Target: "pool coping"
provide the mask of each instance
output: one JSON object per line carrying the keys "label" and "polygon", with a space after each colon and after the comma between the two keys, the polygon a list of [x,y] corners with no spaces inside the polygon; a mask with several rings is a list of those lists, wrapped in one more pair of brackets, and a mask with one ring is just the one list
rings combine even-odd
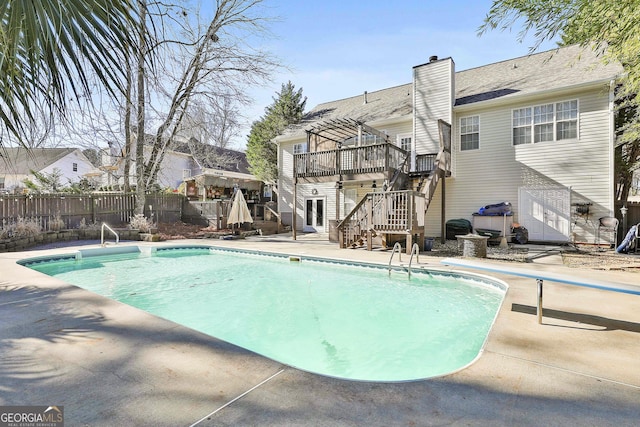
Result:
{"label": "pool coping", "polygon": [[[7,291],[0,312],[0,352],[8,362],[0,369],[0,405],[38,404],[56,399],[64,408],[70,424],[109,425],[116,423],[147,425],[207,425],[391,425],[406,424],[541,425],[550,424],[633,425],[640,415],[637,403],[640,381],[637,357],[640,352],[639,300],[623,295],[556,285],[545,288],[549,317],[538,326],[530,309],[535,305],[535,282],[506,275],[494,275],[510,285],[481,357],[473,365],[454,374],[435,379],[397,384],[360,383],[326,378],[293,369],[161,319],[53,280],[26,272],[15,260],[40,254],[32,252],[0,254],[1,289]],[[383,264],[390,254],[339,249],[318,243],[246,241],[224,241],[214,244],[237,249],[261,248],[282,253],[370,261]],[[631,283],[637,281],[637,273],[568,271],[572,274]],[[434,267],[439,258],[422,259],[420,265]],[[567,271],[563,266],[539,266],[544,269]],[[68,252],[68,247],[47,253]],[[279,371],[283,372],[253,389]],[[213,409],[225,407],[211,416]]]}
{"label": "pool coping", "polygon": [[231,248],[209,244],[192,245],[168,243],[163,245],[152,245],[139,246],[135,245],[106,247],[85,249],[81,248],[64,253],[53,255],[43,255],[18,259],[17,264],[30,268],[40,263],[73,260],[80,260],[95,257],[128,254],[140,254],[151,257],[160,252],[170,252],[184,250],[196,250],[246,255],[279,259],[294,262],[309,262],[319,264],[371,269],[381,271],[387,271],[390,276],[392,272],[399,274],[408,274],[408,281],[412,277],[411,272],[415,273],[415,277],[422,275],[461,278],[475,281],[477,285],[488,288],[492,288],[501,294],[500,299],[495,312],[491,317],[487,331],[473,359],[461,366],[445,373],[411,379],[385,380],[356,379],[317,373],[293,364],[289,367],[314,374],[341,380],[380,383],[398,383],[424,380],[447,376],[468,368],[480,358],[485,348],[489,334],[495,322],[509,287],[507,283],[497,278],[473,271],[452,271],[441,266],[413,266],[400,263],[384,265],[377,263],[316,256],[305,256],[283,253]]}

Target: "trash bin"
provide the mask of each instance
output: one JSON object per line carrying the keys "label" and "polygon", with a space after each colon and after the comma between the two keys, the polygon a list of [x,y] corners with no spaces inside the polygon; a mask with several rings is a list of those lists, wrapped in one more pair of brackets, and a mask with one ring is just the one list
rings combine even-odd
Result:
{"label": "trash bin", "polygon": [[454,240],[459,235],[464,235],[468,234],[472,232],[472,226],[470,221],[466,219],[453,219],[446,222],[446,240]]}
{"label": "trash bin", "polygon": [[431,251],[433,247],[434,242],[434,238],[426,238],[424,244],[424,251]]}

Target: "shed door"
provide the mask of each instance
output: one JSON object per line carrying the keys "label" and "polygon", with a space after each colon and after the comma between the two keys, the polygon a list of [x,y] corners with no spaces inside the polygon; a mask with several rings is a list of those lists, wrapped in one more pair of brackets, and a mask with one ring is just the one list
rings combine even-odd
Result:
{"label": "shed door", "polygon": [[570,201],[570,189],[564,187],[537,189],[520,187],[519,192],[519,216],[520,224],[528,230],[528,234],[529,240],[536,241],[560,241],[565,242],[570,240],[570,222],[571,218]]}

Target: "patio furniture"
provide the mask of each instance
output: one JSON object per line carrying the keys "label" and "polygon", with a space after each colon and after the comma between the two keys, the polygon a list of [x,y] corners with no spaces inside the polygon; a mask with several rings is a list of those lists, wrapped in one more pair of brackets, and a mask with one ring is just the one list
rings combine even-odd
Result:
{"label": "patio furniture", "polygon": [[607,216],[599,218],[599,222],[596,235],[596,246],[599,246],[600,240],[600,232],[606,232],[613,233],[613,247],[615,248],[617,244],[617,233],[619,222],[618,218],[612,217]]}

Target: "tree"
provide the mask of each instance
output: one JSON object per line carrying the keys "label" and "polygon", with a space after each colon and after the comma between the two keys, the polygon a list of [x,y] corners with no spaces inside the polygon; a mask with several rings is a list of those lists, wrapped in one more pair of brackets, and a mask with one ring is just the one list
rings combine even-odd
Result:
{"label": "tree", "polygon": [[275,183],[277,178],[277,153],[276,146],[271,142],[274,138],[282,133],[288,125],[299,123],[303,116],[307,98],[302,96],[302,88],[295,90],[295,86],[290,82],[282,84],[280,92],[276,94],[271,105],[265,108],[265,114],[257,121],[253,122],[248,139],[246,153],[251,173],[261,180],[268,183]]}
{"label": "tree", "polygon": [[[91,94],[91,74],[95,75],[105,88],[112,94],[118,93],[124,87],[120,65],[122,58],[130,56],[136,38],[133,24],[137,21],[133,0],[61,0],[57,1],[5,0],[0,7],[0,120],[7,131],[18,138],[23,132],[26,123],[37,121],[33,110],[44,100],[50,113],[64,113],[70,99]],[[17,138],[19,144],[23,139]]]}
{"label": "tree", "polygon": [[[188,11],[180,6],[139,0],[141,34],[146,33],[146,26],[163,29],[162,36],[146,48],[141,47],[136,66],[137,70],[133,78],[137,83],[135,111],[136,125],[136,190],[139,200],[143,200],[146,189],[156,183],[165,153],[173,146],[194,101],[214,98],[240,93],[242,85],[266,79],[275,65],[270,56],[259,50],[252,49],[244,44],[247,34],[265,32],[262,23],[268,18],[261,16],[259,6],[263,0],[216,0],[213,17],[206,25],[194,24]],[[160,104],[156,106],[157,114],[153,123],[155,129],[148,145],[147,131],[149,102],[153,97],[149,93],[153,88]],[[157,69],[151,70],[146,66],[145,53],[152,51],[163,58]],[[179,37],[170,40],[166,35],[170,28],[163,25],[168,19],[176,25]],[[144,206],[143,202],[136,206],[136,213],[142,213]],[[154,14],[148,8],[152,3]],[[149,147],[149,152],[145,153],[145,145]]]}
{"label": "tree", "polygon": [[580,44],[584,46],[591,46],[602,55],[603,61],[616,61],[623,65],[625,75],[621,77],[616,95],[619,117],[624,119],[619,128],[616,157],[620,162],[616,170],[616,176],[618,200],[626,201],[631,187],[633,171],[637,169],[640,161],[640,72],[640,40],[637,35],[640,31],[640,2],[636,0],[618,0],[614,2],[607,0],[495,0],[483,24],[479,29],[480,34],[493,29],[508,29],[516,25],[523,25],[518,37],[521,41],[530,31],[534,31],[536,39],[535,49],[544,41],[560,37],[563,44]]}
{"label": "tree", "polygon": [[27,188],[38,193],[43,192],[47,193],[52,192],[58,192],[62,187],[61,179],[63,175],[62,171],[58,168],[54,168],[51,173],[45,172],[39,172],[34,170],[30,170],[30,173],[35,177],[36,183],[27,178],[23,182]]}

